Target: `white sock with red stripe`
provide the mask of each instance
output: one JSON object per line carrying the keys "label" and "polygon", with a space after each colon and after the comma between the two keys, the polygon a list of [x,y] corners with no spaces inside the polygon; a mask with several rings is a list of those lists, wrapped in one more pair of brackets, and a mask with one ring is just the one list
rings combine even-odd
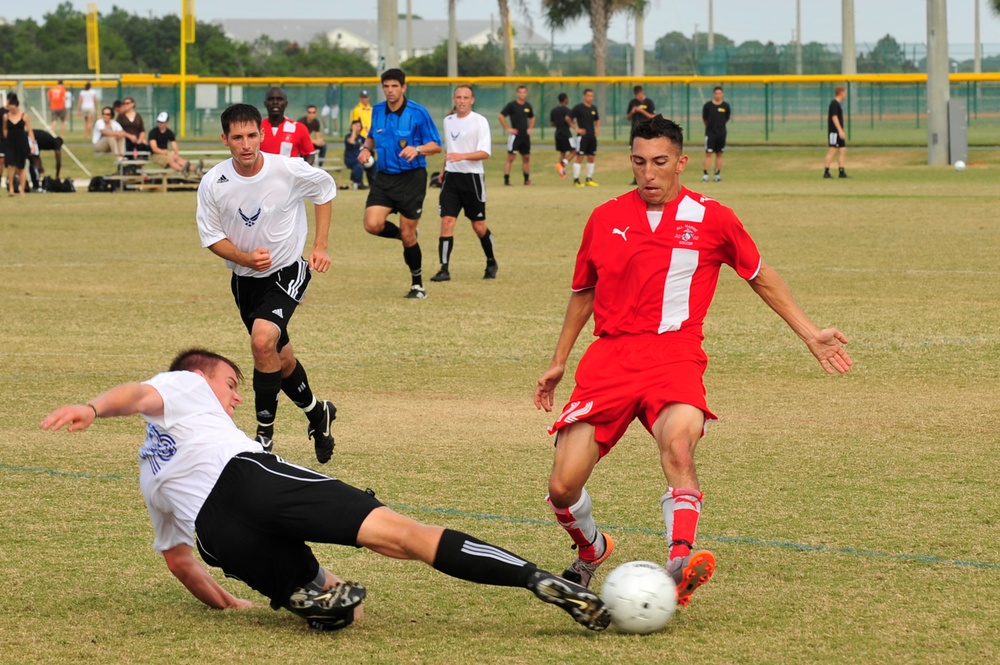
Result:
{"label": "white sock with red stripe", "polygon": [[556,507],[547,495],[546,500],[553,510],[559,523],[567,532],[574,542],[578,550],[579,557],[585,561],[593,561],[604,555],[605,543],[604,539],[598,531],[592,515],[592,504],[588,493],[584,487],[578,501],[572,507],[565,509]]}

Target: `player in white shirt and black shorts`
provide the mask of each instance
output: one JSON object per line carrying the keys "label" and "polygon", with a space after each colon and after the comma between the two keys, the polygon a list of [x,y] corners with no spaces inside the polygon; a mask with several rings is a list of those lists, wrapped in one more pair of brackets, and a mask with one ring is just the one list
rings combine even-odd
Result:
{"label": "player in white shirt and black shorts", "polygon": [[178,354],[168,370],[142,383],[126,383],[108,390],[86,404],[65,405],[50,413],[40,424],[46,430],[83,431],[99,417],[142,415],[147,422],[145,442],[139,452],[140,486],[154,529],[154,549],[161,553],[171,573],[202,603],[217,609],[253,607],[253,603],[228,593],[193,555],[195,546],[206,563],[245,583],[268,598],[273,609],[285,608],[305,619],[311,628],[328,631],[344,628],[358,618],[366,592],[363,585],[339,580],[320,565],[306,541],[367,548],[388,557],[421,561],[450,576],[479,584],[527,588],[543,601],[564,609],[579,623],[592,630],[603,630],[611,623],[608,611],[596,594],[545,571],[513,553],[454,530],[419,523],[382,505],[371,490],[365,491],[262,451],[233,422],[235,407],[243,401],[237,390],[242,374],[232,361],[208,350],[194,349]]}
{"label": "player in white shirt and black shorts", "polygon": [[490,157],[492,144],[488,120],[483,116],[471,110],[475,100],[472,86],[459,84],[454,91],[453,101],[455,109],[453,113],[445,117],[444,124],[446,148],[446,162],[442,176],[442,186],[439,201],[439,210],[442,220],[439,241],[439,255],[442,268],[430,279],[435,282],[450,281],[449,263],[454,244],[453,234],[458,215],[463,209],[479,239],[487,261],[483,279],[495,279],[498,267],[494,254],[493,237],[486,223],[486,200],[484,166],[482,162]]}
{"label": "player in white shirt and black shorts", "polygon": [[[223,140],[233,157],[213,167],[203,178],[198,189],[197,223],[202,245],[225,260],[226,266],[233,271],[231,290],[251,340],[254,363],[253,383],[257,421],[256,439],[267,452],[273,447],[274,421],[281,391],[306,413],[309,423],[307,435],[313,439],[318,462],[327,463],[335,445],[329,426],[337,410],[331,401],[316,400],[303,367],[293,353],[287,329],[289,320],[305,294],[313,270],[326,273],[330,265],[327,244],[332,202],[337,190],[331,175],[298,159],[260,152],[262,116],[254,106],[236,103],[222,113]],[[301,257],[309,229],[304,200],[313,201],[316,211],[316,234],[308,262]]]}

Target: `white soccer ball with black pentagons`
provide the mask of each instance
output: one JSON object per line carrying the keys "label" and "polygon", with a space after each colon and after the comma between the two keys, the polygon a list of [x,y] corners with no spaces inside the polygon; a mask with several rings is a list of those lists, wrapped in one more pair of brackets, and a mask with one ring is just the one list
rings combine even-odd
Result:
{"label": "white soccer ball with black pentagons", "polygon": [[646,561],[633,561],[618,566],[605,578],[600,597],[609,610],[613,624],[620,632],[636,634],[648,634],[662,629],[674,614],[677,602],[676,584],[667,572],[658,564]]}

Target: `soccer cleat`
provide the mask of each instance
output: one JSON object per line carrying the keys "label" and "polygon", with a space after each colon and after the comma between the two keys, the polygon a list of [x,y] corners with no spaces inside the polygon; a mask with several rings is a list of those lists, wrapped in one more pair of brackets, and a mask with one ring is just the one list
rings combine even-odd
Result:
{"label": "soccer cleat", "polygon": [[299,588],[292,593],[285,607],[290,611],[304,618],[312,629],[330,631],[342,629],[353,622],[355,608],[366,598],[366,590],[363,585],[351,582],[341,582],[326,590],[321,591]]}
{"label": "soccer cleat", "polygon": [[832,175],[828,172],[830,171],[825,171],[823,175],[823,178],[826,179],[832,178]]}
{"label": "soccer cleat", "polygon": [[533,181],[529,180],[524,181],[524,183],[522,183],[526,186],[530,186],[533,185]]}
{"label": "soccer cleat", "polygon": [[602,532],[605,542],[605,550],[603,555],[599,558],[593,561],[588,561],[578,558],[563,572],[562,577],[565,579],[579,584],[585,588],[589,588],[591,582],[594,574],[597,568],[610,557],[614,550],[615,546],[613,539],[607,534]]}
{"label": "soccer cleat", "polygon": [[555,166],[557,172],[561,178],[566,179],[566,173],[565,166],[561,163],[557,163]]}
{"label": "soccer cleat", "polygon": [[425,299],[427,296],[426,292],[423,286],[419,285],[412,285],[410,289],[404,297],[407,299]]}
{"label": "soccer cleat", "polygon": [[450,275],[449,271],[445,268],[441,268],[435,275],[431,277],[431,282],[439,282],[450,281]]}
{"label": "soccer cleat", "polygon": [[720,174],[715,174],[713,179],[714,179],[715,182],[721,182],[722,179]]}
{"label": "soccer cleat", "polygon": [[272,438],[262,433],[258,433],[253,440],[258,443],[262,446],[264,452],[269,453],[273,450],[274,443]]}
{"label": "soccer cleat", "polygon": [[714,555],[710,551],[700,550],[683,557],[678,557],[668,562],[667,571],[677,584],[677,604],[683,607],[688,605],[695,590],[709,581],[713,574],[716,566]]}
{"label": "soccer cleat", "polygon": [[511,187],[512,185],[509,181],[505,181],[504,184],[505,187]]}
{"label": "soccer cleat", "polygon": [[495,261],[487,263],[484,274],[483,279],[495,279],[497,274],[498,269],[498,265]]}
{"label": "soccer cleat", "polygon": [[311,422],[307,431],[308,437],[314,440],[315,453],[318,461],[324,464],[330,460],[335,446],[334,439],[330,433],[330,424],[336,417],[336,408],[332,402],[324,400],[317,406],[322,411],[315,422]]}
{"label": "soccer cleat", "polygon": [[598,183],[592,179],[587,177],[585,185],[589,187],[599,187]]}
{"label": "soccer cleat", "polygon": [[838,177],[841,178],[848,178],[848,176],[844,170],[842,169],[840,169]]}
{"label": "soccer cleat", "polygon": [[702,175],[701,181],[704,182],[708,182],[709,180],[709,175],[706,173]]}
{"label": "soccer cleat", "polygon": [[556,605],[569,613],[576,622],[593,631],[603,631],[609,626],[611,619],[609,611],[598,596],[581,586],[542,570],[533,573],[528,583],[528,588],[538,598],[544,602]]}
{"label": "soccer cleat", "polygon": [[578,179],[574,179],[574,186],[580,188],[584,187],[585,185]]}

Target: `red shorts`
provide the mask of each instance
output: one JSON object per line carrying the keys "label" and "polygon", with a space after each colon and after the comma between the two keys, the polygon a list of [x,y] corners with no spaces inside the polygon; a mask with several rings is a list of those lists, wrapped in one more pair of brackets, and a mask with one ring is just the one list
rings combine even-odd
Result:
{"label": "red shorts", "polygon": [[602,457],[618,442],[634,419],[638,418],[648,432],[662,410],[671,403],[691,404],[703,411],[707,421],[718,419],[707,407],[703,377],[708,358],[699,344],[681,344],[665,341],[661,335],[599,337],[586,351],[578,366],[575,377],[576,385],[568,403],[556,421],[549,429],[550,435],[575,422],[586,422],[596,427],[596,439]]}

